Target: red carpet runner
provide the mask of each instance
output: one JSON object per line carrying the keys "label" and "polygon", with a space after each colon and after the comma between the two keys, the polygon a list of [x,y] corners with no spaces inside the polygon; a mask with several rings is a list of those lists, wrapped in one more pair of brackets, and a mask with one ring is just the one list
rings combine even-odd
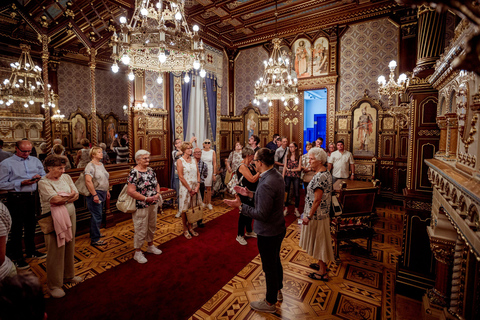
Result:
{"label": "red carpet runner", "polygon": [[[185,239],[182,235],[162,245],[163,254],[158,256],[146,254],[148,260],[147,264],[139,264],[133,259],[82,283],[66,291],[67,295],[60,299],[46,299],[48,320],[66,319],[187,319],[206,302],[258,254],[256,239],[250,238],[247,246],[240,245],[235,239],[237,231],[238,215],[237,210],[233,210],[207,223],[205,229],[196,229],[201,235],[190,240]],[[287,226],[296,219],[292,213],[286,217]]]}

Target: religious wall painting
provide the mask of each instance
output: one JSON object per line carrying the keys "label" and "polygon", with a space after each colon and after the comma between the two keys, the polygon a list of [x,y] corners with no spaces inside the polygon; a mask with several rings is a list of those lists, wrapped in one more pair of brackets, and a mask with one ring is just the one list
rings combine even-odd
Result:
{"label": "religious wall painting", "polygon": [[120,136],[119,134],[118,125],[118,120],[112,115],[108,115],[105,119],[105,127],[106,125],[105,132],[106,134],[105,139],[105,143],[106,143],[108,147],[116,138]]}
{"label": "religious wall painting", "polygon": [[259,128],[258,127],[258,116],[253,109],[252,109],[247,112],[245,119],[246,130],[245,132],[247,133],[246,137],[247,141],[252,135],[258,135]]}
{"label": "religious wall painting", "polygon": [[293,45],[293,53],[295,58],[294,61],[294,69],[298,78],[310,77],[312,75],[311,68],[311,45],[308,39],[302,38],[295,41]]}
{"label": "religious wall painting", "polygon": [[354,156],[374,157],[376,150],[377,121],[377,109],[372,106],[369,102],[362,102],[358,108],[354,109],[353,114],[353,152]]}
{"label": "religious wall painting", "polygon": [[315,41],[312,51],[313,69],[313,76],[319,76],[328,74],[328,69],[329,43],[327,37],[321,37]]}
{"label": "religious wall painting", "polygon": [[72,124],[73,138],[73,147],[76,148],[81,148],[82,146],[80,142],[83,139],[87,137],[86,127],[87,129],[86,123],[87,123],[85,118],[80,114],[76,114],[71,120]]}

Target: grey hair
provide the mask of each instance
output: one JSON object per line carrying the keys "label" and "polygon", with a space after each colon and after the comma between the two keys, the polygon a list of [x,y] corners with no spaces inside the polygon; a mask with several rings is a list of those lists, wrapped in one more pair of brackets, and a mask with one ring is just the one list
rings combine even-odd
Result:
{"label": "grey hair", "polygon": [[104,150],[106,150],[106,144],[102,142],[103,143],[99,143],[99,147],[100,147]]}
{"label": "grey hair", "polygon": [[325,151],[321,148],[317,147],[314,147],[308,151],[308,156],[312,156],[317,160],[322,161],[320,162],[325,163],[327,159],[327,155]]}
{"label": "grey hair", "polygon": [[40,147],[39,145],[40,150],[45,151],[49,148],[48,147],[47,143],[44,142],[40,144]]}
{"label": "grey hair", "polygon": [[54,139],[53,141],[53,144],[62,144],[62,140],[57,138],[58,139]]}
{"label": "grey hair", "polygon": [[135,153],[135,161],[137,161],[137,159],[144,155],[148,155],[149,156],[150,154],[151,153],[146,150],[141,149],[139,150]]}

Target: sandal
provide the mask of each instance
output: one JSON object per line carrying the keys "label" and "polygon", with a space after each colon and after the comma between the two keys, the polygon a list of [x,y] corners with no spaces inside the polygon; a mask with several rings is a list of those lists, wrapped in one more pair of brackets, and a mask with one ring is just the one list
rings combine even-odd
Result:
{"label": "sandal", "polygon": [[104,246],[108,244],[102,240],[99,240],[90,244],[93,246]]}
{"label": "sandal", "polygon": [[196,237],[200,235],[195,231],[192,229],[188,231],[190,231],[190,235],[191,234]]}
{"label": "sandal", "polygon": [[[320,268],[319,264],[315,263],[313,263],[309,265],[309,267],[315,270],[319,271],[320,269]],[[331,270],[328,268],[325,270],[328,272]]]}
{"label": "sandal", "polygon": [[188,239],[192,239],[192,237],[188,231],[185,231],[184,234],[185,238]]}
{"label": "sandal", "polygon": [[310,278],[316,280],[318,280],[326,282],[329,280],[328,275],[328,273],[321,275],[317,273],[311,273],[307,276]]}

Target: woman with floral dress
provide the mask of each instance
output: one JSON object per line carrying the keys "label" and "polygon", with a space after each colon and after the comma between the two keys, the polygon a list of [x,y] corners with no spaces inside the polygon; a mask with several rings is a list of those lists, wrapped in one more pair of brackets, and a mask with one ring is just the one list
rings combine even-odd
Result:
{"label": "woman with floral dress", "polygon": [[127,179],[127,194],[136,200],[136,206],[137,210],[132,214],[132,218],[134,226],[134,246],[135,250],[134,259],[139,263],[145,263],[148,261],[141,251],[144,241],[148,242],[147,252],[158,255],[163,252],[155,246],[153,242],[154,236],[156,229],[156,223],[158,208],[158,202],[160,199],[160,187],[157,181],[156,175],[152,168],[148,167],[150,159],[150,153],[145,150],[138,150],[135,155],[136,166],[131,170]]}
{"label": "woman with floral dress", "polygon": [[199,193],[200,183],[200,175],[197,163],[194,157],[192,157],[192,144],[189,142],[183,142],[181,146],[181,150],[183,154],[181,158],[177,160],[177,169],[180,182],[179,195],[179,212],[181,212],[184,232],[184,236],[188,239],[192,239],[192,236],[198,236],[199,234],[193,230],[193,225],[187,222],[186,212],[192,205],[195,207],[202,204],[202,199]]}
{"label": "woman with floral dress", "polygon": [[300,160],[300,156],[297,144],[293,142],[289,144],[289,148],[285,157],[285,164],[283,168],[283,174],[285,181],[285,190],[286,194],[285,203],[284,215],[286,216],[288,213],[288,205],[287,200],[289,197],[290,190],[290,186],[293,182],[293,187],[295,194],[295,209],[294,213],[297,217],[301,217],[298,208],[299,208],[300,198],[299,190],[300,184],[300,172],[302,169]]}
{"label": "woman with floral dress", "polygon": [[327,155],[323,149],[315,147],[311,149],[308,153],[311,168],[315,171],[315,175],[308,185],[303,216],[303,225],[299,244],[309,255],[318,260],[318,264],[316,263],[311,264],[310,267],[320,272],[318,273],[310,273],[309,277],[316,280],[328,281],[327,262],[333,260],[334,256],[330,232],[330,220],[329,213],[331,204],[332,190],[332,178],[331,174],[324,165]]}

